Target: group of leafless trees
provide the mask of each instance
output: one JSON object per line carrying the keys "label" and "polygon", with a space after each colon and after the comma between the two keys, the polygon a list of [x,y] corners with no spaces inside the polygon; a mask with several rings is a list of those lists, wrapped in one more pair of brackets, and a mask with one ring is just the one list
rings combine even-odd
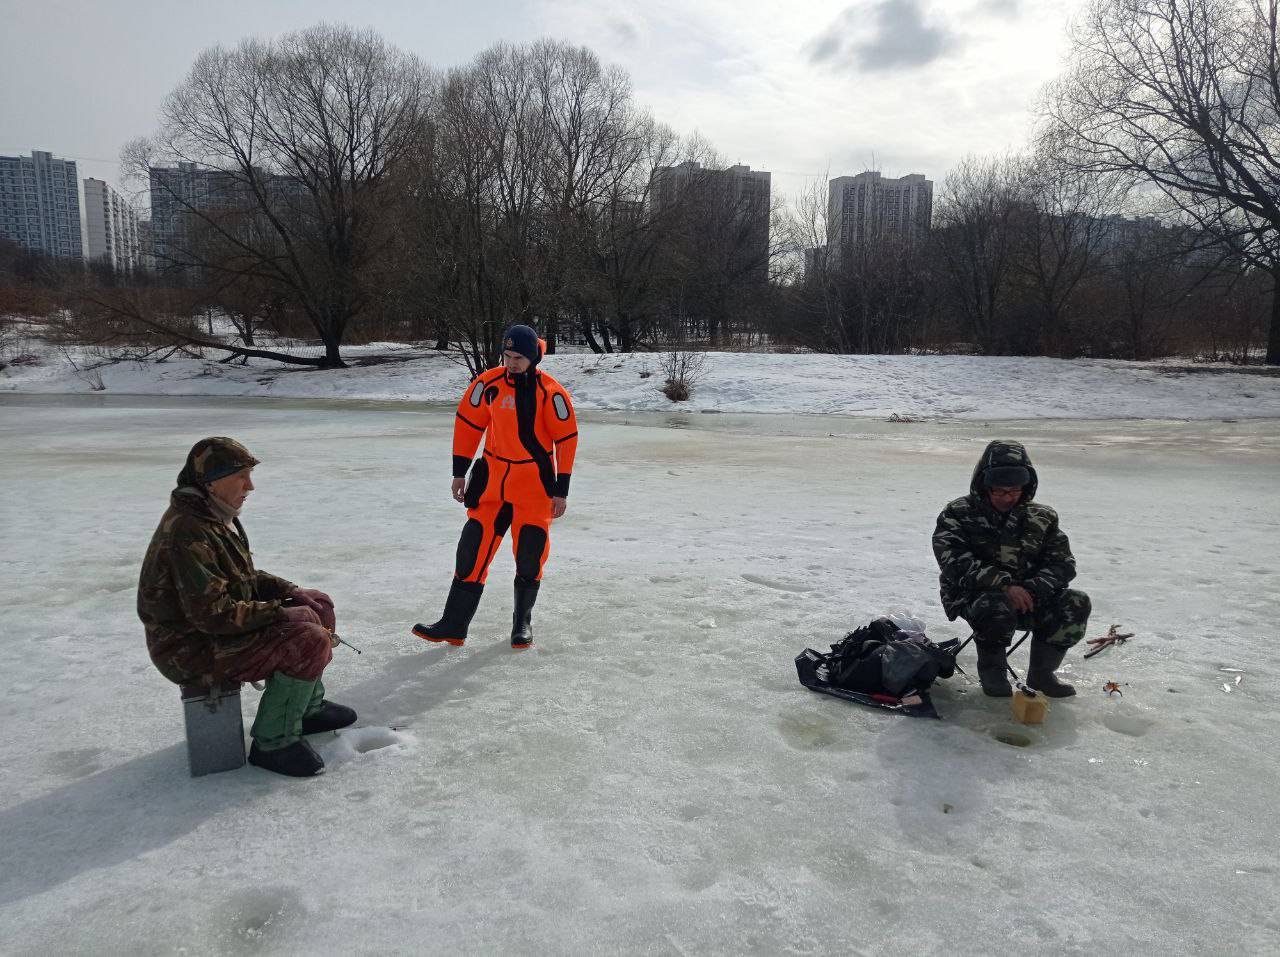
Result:
{"label": "group of leafless trees", "polygon": [[[474,370],[493,362],[501,329],[515,321],[535,324],[551,344],[570,336],[604,352],[678,343],[733,347],[754,340],[827,351],[880,352],[926,349],[1146,358],[1176,350],[1240,357],[1265,342],[1268,362],[1280,363],[1280,0],[1095,0],[1073,29],[1071,66],[1043,95],[1039,133],[1027,156],[967,157],[941,183],[930,233],[907,244],[881,239],[835,252],[825,246],[825,186],[797,198],[790,207],[735,186],[708,144],[680,138],[635,103],[627,75],[581,48],[554,41],[492,47],[463,67],[439,73],[370,32],[330,26],[204,52],[164,105],[157,133],[126,148],[125,162],[178,228],[154,235],[157,276],[147,285],[92,284],[80,312],[148,339],[330,367],[341,365],[343,343],[413,339],[456,350]],[[237,341],[210,334],[190,317],[213,310],[232,321]],[[676,189],[658,173],[691,159],[705,168]],[[307,353],[279,346],[302,337],[323,346]],[[199,170],[196,177],[151,170]]]}
{"label": "group of leafless trees", "polygon": [[[816,349],[857,352],[956,347],[988,352],[1145,358],[1178,350],[1244,360],[1258,345],[1265,345],[1267,363],[1280,363],[1280,51],[1276,0],[1096,0],[1072,30],[1073,58],[1069,70],[1043,93],[1041,126],[1029,156],[967,157],[943,181],[929,238],[911,245],[874,241],[812,262],[808,280],[786,298],[777,332]],[[797,204],[799,233],[816,243],[822,234],[823,196],[814,194]]]}
{"label": "group of leafless trees", "polygon": [[[467,65],[440,75],[370,32],[322,25],[269,42],[253,40],[204,52],[164,106],[158,133],[126,148],[125,163],[150,188],[154,223],[170,223],[153,237],[159,283],[146,290],[119,290],[96,299],[98,309],[124,314],[156,335],[180,331],[190,345],[211,346],[214,339],[173,320],[196,306],[215,307],[232,321],[240,339],[227,351],[332,367],[342,365],[342,343],[411,338],[458,350],[474,370],[492,362],[502,329],[518,321],[537,326],[552,348],[567,333],[604,352],[699,335],[714,342],[746,312],[768,276],[768,233],[744,224],[769,221],[768,199],[720,188],[713,152],[698,140],[684,142],[635,104],[627,74],[603,65],[589,50],[553,41],[492,47]],[[655,171],[692,159],[708,167],[661,203],[654,198]],[[318,339],[324,354],[296,354],[266,347],[265,332]]]}
{"label": "group of leafless trees", "polygon": [[[1117,357],[1143,360],[1176,352],[1242,361],[1263,342],[1272,294],[1272,279],[1231,246],[1196,225],[1154,217],[1150,202],[1115,173],[1097,174],[1068,169],[1053,156],[965,157],[943,181],[930,235],[915,241],[873,240],[809,261],[805,281],[789,287],[778,313],[777,338],[825,352],[966,351],[1001,354]],[[801,203],[813,222],[818,196]]]}

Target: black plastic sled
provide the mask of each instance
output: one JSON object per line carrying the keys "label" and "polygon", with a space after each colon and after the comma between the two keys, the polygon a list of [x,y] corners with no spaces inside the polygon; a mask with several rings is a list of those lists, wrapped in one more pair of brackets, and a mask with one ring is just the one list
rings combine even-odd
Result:
{"label": "black plastic sled", "polygon": [[941,719],[928,692],[912,692],[900,698],[885,694],[877,694],[852,691],[829,684],[823,676],[825,672],[823,655],[810,649],[806,649],[794,659],[801,685],[813,691],[823,693],[866,706],[886,710],[913,717]]}

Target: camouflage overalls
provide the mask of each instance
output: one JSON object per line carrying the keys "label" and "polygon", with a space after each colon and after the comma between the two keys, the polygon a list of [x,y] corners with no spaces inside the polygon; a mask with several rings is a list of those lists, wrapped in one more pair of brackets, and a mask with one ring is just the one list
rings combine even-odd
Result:
{"label": "camouflage overalls", "polygon": [[[969,623],[980,641],[1008,644],[1015,630],[1031,629],[1033,639],[1064,650],[1078,643],[1083,637],[1092,605],[1087,594],[1067,587],[1077,574],[1067,535],[1060,530],[1057,513],[1050,507],[1032,502],[1039,480],[1022,445],[1010,442],[990,443],[974,471],[969,495],[950,502],[938,518],[932,542],[939,566],[942,604],[949,621],[960,617]],[[985,469],[1020,465],[1030,473],[1031,481],[1023,486],[1022,498],[1007,514],[991,506],[980,480]],[[1022,585],[1034,598],[1034,609],[1026,614],[1016,612],[1003,591],[1008,585]]]}
{"label": "camouflage overalls", "polygon": [[238,520],[230,527],[214,514],[201,490],[189,486],[176,489],[150,543],[141,571],[138,594],[138,614],[145,626],[148,651],[159,672],[174,683],[208,685],[221,680],[260,680],[279,670],[298,678],[317,679],[331,657],[330,641],[319,626],[299,627],[283,620],[282,609],[294,583],[254,568],[248,544]]}

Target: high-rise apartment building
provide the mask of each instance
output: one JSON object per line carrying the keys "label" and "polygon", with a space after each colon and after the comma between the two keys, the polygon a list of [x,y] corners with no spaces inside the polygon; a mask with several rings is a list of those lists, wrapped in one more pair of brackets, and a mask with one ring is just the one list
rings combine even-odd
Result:
{"label": "high-rise apartment building", "polygon": [[139,267],[142,271],[150,273],[155,271],[156,266],[152,250],[152,224],[150,219],[140,219],[137,224],[138,240],[138,254]]}
{"label": "high-rise apartment building", "polygon": [[898,178],[884,178],[880,172],[870,171],[855,175],[836,178],[829,181],[828,227],[828,245],[835,255],[845,255],[854,245],[892,239],[909,243],[921,238],[928,232],[931,223],[933,183],[921,174],[912,174]]}
{"label": "high-rise apartment building", "polygon": [[767,282],[769,261],[769,226],[771,191],[771,172],[753,171],[747,165],[736,165],[722,170],[704,169],[697,161],[687,161],[676,166],[656,168],[652,184],[652,204],[658,215],[682,206],[691,224],[710,231],[717,239],[730,234],[738,246],[736,253],[744,280],[762,283]]}
{"label": "high-rise apartment building", "polygon": [[827,267],[827,257],[828,247],[824,245],[815,247],[805,248],[803,252],[804,262],[804,277],[806,281],[812,281],[820,279],[825,275]]}
{"label": "high-rise apartment building", "polygon": [[48,152],[34,150],[30,156],[0,156],[0,236],[25,247],[55,257],[82,261],[84,254],[81,225],[79,180],[75,161],[55,158]]}
{"label": "high-rise apartment building", "polygon": [[131,273],[141,268],[137,214],[117,191],[104,181],[87,177],[84,181],[85,226],[86,254],[89,261],[109,264],[113,270],[123,273]]}
{"label": "high-rise apartment building", "polygon": [[[177,167],[151,167],[149,171],[151,212],[150,242],[152,258],[156,272],[189,277],[198,275],[206,253],[200,248],[199,232],[216,218],[218,232],[255,228],[247,225],[262,214],[261,202],[243,173],[211,169],[182,161]],[[272,214],[286,219],[306,209],[310,196],[301,180],[254,169],[255,185],[263,188]]]}
{"label": "high-rise apartment building", "polygon": [[198,222],[192,211],[221,208],[231,205],[238,190],[234,179],[225,173],[184,162],[175,167],[151,167],[149,171],[151,218],[151,253],[157,273],[187,273],[197,262],[193,242]]}

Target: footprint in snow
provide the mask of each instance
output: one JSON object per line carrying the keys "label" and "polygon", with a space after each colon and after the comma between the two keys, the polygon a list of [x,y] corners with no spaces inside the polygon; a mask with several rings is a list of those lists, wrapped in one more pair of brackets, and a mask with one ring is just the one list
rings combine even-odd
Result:
{"label": "footprint in snow", "polygon": [[327,763],[341,763],[358,758],[368,753],[390,748],[402,751],[405,746],[414,744],[414,738],[405,732],[385,727],[364,727],[345,729],[336,733],[336,741],[327,747],[322,748],[322,755]]}

